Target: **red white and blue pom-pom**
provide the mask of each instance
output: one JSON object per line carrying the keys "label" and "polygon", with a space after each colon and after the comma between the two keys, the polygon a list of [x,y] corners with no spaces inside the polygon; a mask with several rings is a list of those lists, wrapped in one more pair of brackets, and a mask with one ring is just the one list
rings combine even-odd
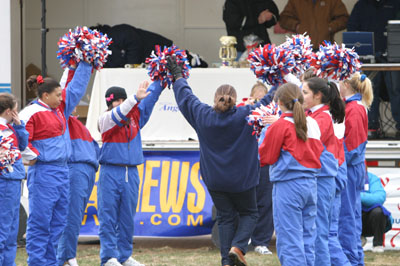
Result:
{"label": "red white and blue pom-pom", "polygon": [[59,49],[57,52],[57,56],[63,69],[67,67],[72,69],[76,66],[78,62],[83,61],[92,64],[96,70],[102,69],[107,60],[107,58],[112,52],[107,48],[113,41],[106,36],[96,30],[92,30],[86,27],[87,26],[81,27],[77,26],[72,32],[71,28],[68,33],[61,37],[58,43]]}
{"label": "red white and blue pom-pom", "polygon": [[15,162],[20,156],[20,152],[18,148],[13,144],[13,139],[9,137],[0,136],[0,172],[6,172],[4,173],[13,172],[13,168],[12,166]]}
{"label": "red white and blue pom-pom", "polygon": [[173,82],[173,76],[170,72],[167,67],[167,57],[175,55],[178,65],[182,65],[182,73],[184,78],[186,79],[189,77],[189,73],[190,65],[187,59],[187,55],[185,50],[181,50],[176,46],[174,45],[170,47],[165,47],[162,51],[160,46],[156,45],[150,56],[145,61],[148,65],[147,70],[150,77],[152,81],[159,80],[164,88],[167,86],[170,87]]}
{"label": "red white and blue pom-pom", "polygon": [[295,62],[292,55],[288,50],[281,47],[277,47],[271,43],[266,45],[258,48],[249,54],[248,59],[250,63],[250,67],[258,79],[260,79],[270,85],[277,85],[285,83],[285,75],[289,74],[295,66]]}
{"label": "red white and blue pom-pom", "polygon": [[253,133],[251,134],[256,135],[257,140],[259,138],[263,129],[266,125],[262,123],[262,118],[266,116],[276,115],[279,114],[280,110],[278,104],[274,101],[267,105],[268,106],[261,105],[252,111],[250,115],[247,116],[246,119],[249,125],[253,127]]}
{"label": "red white and blue pom-pom", "polygon": [[295,74],[299,77],[306,70],[310,67],[311,62],[313,58],[313,54],[311,40],[311,39],[306,33],[302,34],[291,35],[292,37],[287,36],[286,41],[279,46],[291,52],[295,61],[295,66],[292,71],[293,74]]}
{"label": "red white and blue pom-pom", "polygon": [[350,78],[353,74],[360,71],[361,65],[358,54],[352,49],[346,48],[345,44],[339,45],[335,43],[333,45],[329,42],[325,41],[320,47],[318,52],[316,53],[311,65],[316,69],[316,73],[318,77],[328,79],[340,81]]}

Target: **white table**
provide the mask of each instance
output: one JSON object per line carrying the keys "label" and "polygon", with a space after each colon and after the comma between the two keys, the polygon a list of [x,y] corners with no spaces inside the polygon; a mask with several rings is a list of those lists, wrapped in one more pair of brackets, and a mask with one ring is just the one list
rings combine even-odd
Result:
{"label": "white table", "polygon": [[[197,140],[197,136],[194,131],[181,114],[176,104],[172,89],[166,88],[161,95],[155,106],[150,119],[141,132],[142,140],[147,141],[152,141],[156,140],[161,141],[187,141],[189,138]],[[108,88],[112,86],[119,86],[125,88],[128,95],[135,93],[140,83],[145,80],[151,81],[146,69],[110,68],[96,72],[88,112],[86,125],[95,140],[101,140],[100,134],[97,128],[97,121],[100,114],[106,110],[105,93]],[[252,86],[256,83],[257,79],[250,69],[246,68],[208,68],[204,69],[191,69],[188,82],[194,93],[202,101],[213,106],[214,92],[221,84],[230,84],[236,89],[238,96],[238,101],[245,97],[248,97]]]}

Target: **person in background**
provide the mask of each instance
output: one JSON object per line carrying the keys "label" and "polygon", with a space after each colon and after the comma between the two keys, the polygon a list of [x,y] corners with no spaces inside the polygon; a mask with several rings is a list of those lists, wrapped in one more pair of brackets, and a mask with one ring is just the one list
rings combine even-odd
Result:
{"label": "person in background", "polygon": [[[71,115],[68,120],[68,128],[71,141],[72,153],[68,161],[70,186],[69,201],[67,223],[63,233],[60,237],[57,254],[58,265],[61,266],[65,265],[78,266],[76,258],[76,251],[78,243],[78,239],[82,221],[86,206],[94,185],[95,177],[98,167],[99,147],[97,143],[92,137],[86,127],[80,122],[76,116]],[[68,75],[72,70],[66,70],[60,83],[62,87],[66,87],[73,75]],[[75,108],[72,114],[76,112]]]}
{"label": "person in background", "polygon": [[368,123],[367,110],[371,104],[373,99],[373,95],[371,81],[364,75],[357,72],[350,78],[340,82],[340,95],[345,99],[346,107],[345,111],[346,115],[344,140],[345,158],[347,166],[347,184],[341,195],[341,206],[339,218],[339,240],[345,254],[352,265],[364,265],[364,255],[361,244],[362,221],[361,216],[361,203],[360,194],[364,187],[365,167],[365,156],[367,140]]}
{"label": "person in background", "polygon": [[101,265],[108,266],[139,266],[143,265],[131,257],[133,249],[132,239],[134,234],[134,223],[139,191],[139,176],[137,166],[144,162],[140,131],[145,125],[149,119],[153,109],[163,89],[159,81],[152,83],[150,87],[148,82],[142,82],[136,94],[128,97],[124,88],[114,86],[107,89],[105,97],[108,110],[100,116],[98,123],[99,130],[102,136],[103,144],[100,151],[100,173],[98,185],[98,216],[100,224],[99,232]]}
{"label": "person in background", "polygon": [[[19,214],[21,191],[21,180],[25,178],[25,169],[23,165],[21,155],[19,155],[10,169],[0,171],[0,266],[15,266],[15,260],[17,249],[17,237],[19,226]],[[19,118],[17,110],[18,106],[16,98],[12,94],[6,93],[0,93],[0,137],[12,139],[12,144],[17,150],[22,151],[27,147],[29,135],[25,128],[25,124]],[[0,152],[4,152],[0,147]]]}
{"label": "person in background", "polygon": [[[359,0],[355,5],[351,13],[347,26],[347,31],[365,31],[374,33],[374,44],[376,63],[387,63],[386,53],[387,51],[387,36],[386,36],[388,21],[400,18],[400,1],[396,0]],[[379,71],[372,80],[374,97],[368,116],[368,139],[380,139],[385,137],[380,124],[380,103],[386,88],[391,108],[392,116],[395,122],[395,138],[400,140],[400,71]]]}
{"label": "person in background", "polygon": [[257,36],[262,40],[262,44],[266,44],[271,42],[266,30],[276,24],[279,19],[279,12],[277,7],[273,0],[226,0],[223,9],[223,19],[226,26],[227,34],[231,36],[235,36],[237,40],[237,50],[239,55],[245,51],[246,49],[243,39],[246,36],[253,34]]}
{"label": "person in background", "polygon": [[380,178],[373,174],[369,172],[367,174],[366,187],[365,191],[361,192],[362,214],[362,236],[364,237],[373,236],[373,247],[372,252],[380,253],[384,253],[383,242],[383,237],[385,232],[389,231],[392,227],[392,219],[391,214],[383,205],[386,199],[386,193],[382,185]]}
{"label": "person in background", "polygon": [[[260,168],[259,183],[256,188],[257,206],[259,215],[256,226],[251,237],[251,245],[255,247],[255,252],[265,255],[271,255],[272,253],[268,248],[272,236],[274,231],[272,208],[272,184],[269,179],[269,165]],[[250,97],[237,106],[242,106],[246,104],[253,104],[261,100],[268,93],[268,89],[262,82],[257,82],[251,89]],[[260,145],[265,137],[267,127],[265,127],[261,133],[259,141]]]}
{"label": "person in background", "polygon": [[283,114],[278,120],[268,127],[264,140],[259,148],[261,166],[270,165],[270,179],[273,184],[273,216],[277,240],[276,244],[278,256],[282,265],[314,265],[315,256],[314,252],[315,236],[315,223],[317,208],[317,183],[316,179],[321,169],[320,157],[323,150],[323,146],[320,140],[320,132],[317,122],[311,117],[306,117],[302,106],[304,98],[299,87],[291,83],[286,83],[278,88],[274,96]]}
{"label": "person in background", "polygon": [[22,155],[29,165],[28,174],[29,206],[29,215],[27,225],[27,237],[26,250],[28,254],[28,266],[45,265],[57,265],[56,251],[59,239],[65,227],[68,211],[69,183],[69,171],[67,162],[71,154],[71,147],[67,121],[70,115],[84,94],[92,73],[92,66],[85,62],[80,62],[77,67],[73,78],[66,88],[62,90],[59,83],[51,78],[43,78],[39,76],[31,76],[27,81],[27,86],[38,93],[38,98],[20,112],[20,117],[26,124],[26,128],[29,133],[29,143]]}
{"label": "person in background", "polygon": [[280,15],[279,23],[282,28],[300,34],[307,33],[310,37],[313,45],[313,49],[317,50],[323,41],[327,41],[334,42],[334,34],[346,28],[346,24],[349,16],[345,6],[341,0],[289,0],[284,9]]}

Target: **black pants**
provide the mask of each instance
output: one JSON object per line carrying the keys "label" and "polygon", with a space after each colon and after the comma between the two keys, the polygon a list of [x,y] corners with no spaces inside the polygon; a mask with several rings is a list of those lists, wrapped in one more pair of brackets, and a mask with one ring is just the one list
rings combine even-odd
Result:
{"label": "black pants", "polygon": [[373,236],[373,246],[382,246],[383,244],[383,238],[385,231],[386,224],[387,218],[380,207],[377,207],[368,212],[362,212],[362,236],[368,237],[369,236]]}
{"label": "black pants", "polygon": [[237,193],[234,193],[209,190],[209,193],[217,210],[217,219],[219,232],[220,248],[222,265],[230,265],[232,264],[228,256],[230,248],[234,246],[240,249],[245,254],[247,250],[248,242],[253,232],[257,222],[258,214],[256,196],[256,188],[254,187],[246,191]]}
{"label": "black pants", "polygon": [[272,191],[273,185],[269,179],[269,164],[260,169],[260,177],[258,186],[256,187],[257,205],[259,216],[255,229],[251,238],[251,242],[253,246],[268,246],[274,231],[273,219],[272,202]]}

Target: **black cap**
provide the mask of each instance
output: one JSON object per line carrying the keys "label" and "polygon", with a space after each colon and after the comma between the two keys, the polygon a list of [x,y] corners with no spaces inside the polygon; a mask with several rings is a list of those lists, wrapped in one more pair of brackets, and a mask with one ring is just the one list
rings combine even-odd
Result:
{"label": "black cap", "polygon": [[112,103],[112,102],[120,99],[124,99],[124,101],[127,97],[127,95],[125,89],[121,87],[116,86],[112,86],[114,87],[111,87],[107,90],[105,95],[106,101],[107,106],[109,107]]}

